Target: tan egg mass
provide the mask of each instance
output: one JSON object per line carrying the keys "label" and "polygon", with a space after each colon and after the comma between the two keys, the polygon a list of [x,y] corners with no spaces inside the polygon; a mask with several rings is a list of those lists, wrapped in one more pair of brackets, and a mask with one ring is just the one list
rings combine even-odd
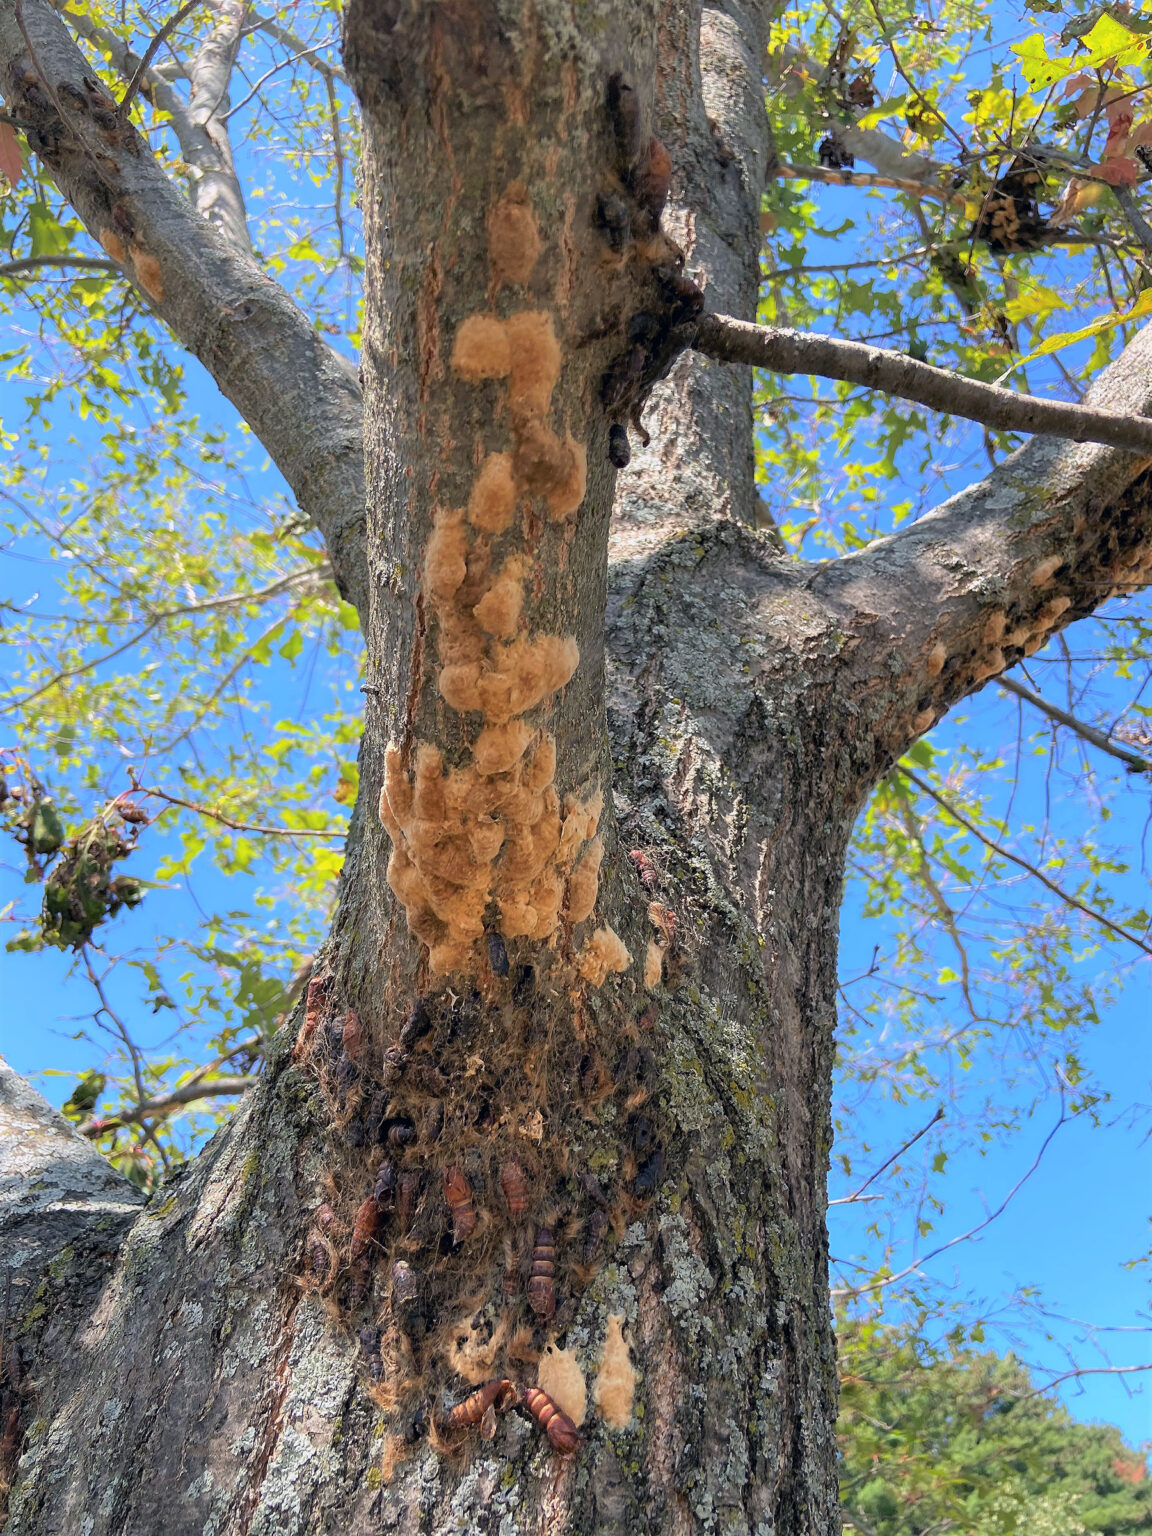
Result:
{"label": "tan egg mass", "polygon": [[603,841],[597,836],[586,848],[569,879],[566,909],[566,916],[571,923],[582,923],[591,915],[597,898],[599,875],[603,853]]}
{"label": "tan egg mass", "polygon": [[629,952],[620,937],[608,926],[596,930],[586,941],[577,958],[577,968],[580,974],[592,987],[600,988],[610,973],[621,973],[627,969],[631,961]]}
{"label": "tan egg mass", "polygon": [[556,768],[556,737],[544,731],[529,763],[525,767],[522,780],[524,788],[530,791],[541,791],[553,782]]}
{"label": "tan egg mass", "polygon": [[579,1428],[586,1416],[587,1390],[584,1376],[573,1352],[549,1342],[541,1355],[538,1367],[537,1384],[553,1401],[560,1410]]}
{"label": "tan egg mass", "polygon": [[569,434],[565,439],[564,450],[569,462],[569,468],[566,476],[546,492],[551,515],[558,520],[568,517],[578,509],[585,497],[587,482],[587,453],[585,445],[577,442]]}
{"label": "tan egg mass", "polygon": [[562,354],[551,314],[545,311],[521,311],[503,322],[510,366],[509,406],[514,415],[520,417],[541,417],[549,411],[553,392],[560,375]]}
{"label": "tan egg mass", "polygon": [[452,598],[465,579],[467,571],[468,536],[462,511],[441,511],[436,514],[425,557],[425,579],[428,589],[435,597],[445,601]]}
{"label": "tan egg mass", "polygon": [[601,1417],[611,1429],[624,1430],[632,1419],[637,1373],[632,1365],[628,1346],[623,1336],[623,1315],[610,1313],[607,1320],[607,1331],[600,1370],[593,1387],[593,1397]]}
{"label": "tan egg mass", "polygon": [[1061,555],[1052,555],[1040,561],[1031,572],[1030,581],[1032,586],[1040,586],[1046,583],[1064,562]]}
{"label": "tan egg mass", "polygon": [[663,964],[663,948],[654,940],[650,940],[647,947],[644,970],[644,986],[648,989],[653,989],[659,985],[662,978]]}
{"label": "tan egg mass", "polygon": [[504,532],[511,523],[516,508],[517,490],[513,474],[513,455],[506,453],[492,453],[487,456],[473,484],[468,503],[468,518],[471,524],[482,531],[497,534]]}
{"label": "tan egg mass", "polygon": [[523,186],[512,185],[491,208],[488,223],[489,257],[493,275],[499,283],[526,284],[539,258],[541,246],[537,221]]}
{"label": "tan egg mass", "polygon": [[532,740],[534,733],[523,721],[512,720],[505,723],[486,727],[479,735],[472,748],[473,758],[477,768],[483,775],[493,775],[508,771],[520,760]]}
{"label": "tan egg mass", "polygon": [[520,561],[513,560],[506,564],[500,575],[473,609],[474,616],[482,628],[495,637],[508,640],[515,632],[522,612],[524,592]]}
{"label": "tan egg mass", "polygon": [[475,314],[464,319],[456,335],[451,360],[452,370],[465,381],[472,382],[507,376],[511,367],[511,353],[508,334],[504,323],[495,316]]}
{"label": "tan egg mass", "polygon": [[530,494],[555,495],[570,501],[571,488],[580,474],[575,453],[568,442],[561,440],[553,430],[538,419],[530,419],[518,431],[514,467],[518,484]]}

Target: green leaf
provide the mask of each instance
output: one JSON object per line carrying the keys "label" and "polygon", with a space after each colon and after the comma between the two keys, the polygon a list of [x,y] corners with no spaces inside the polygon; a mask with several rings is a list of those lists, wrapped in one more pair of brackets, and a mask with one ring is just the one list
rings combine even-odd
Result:
{"label": "green leaf", "polygon": [[284,643],[278,649],[278,654],[287,661],[294,661],[303,649],[304,645],[303,637],[299,628],[293,628]]}
{"label": "green leaf", "polygon": [[1152,313],[1152,288],[1140,294],[1127,311],[1106,314],[1080,328],[1048,337],[1014,366],[1019,368],[1040,357],[1053,354],[1088,338],[1113,329],[1120,325],[1143,318]]}
{"label": "green leaf", "polygon": [[60,255],[70,247],[71,239],[69,231],[62,226],[43,202],[36,202],[30,207],[28,214],[31,254],[36,257]]}

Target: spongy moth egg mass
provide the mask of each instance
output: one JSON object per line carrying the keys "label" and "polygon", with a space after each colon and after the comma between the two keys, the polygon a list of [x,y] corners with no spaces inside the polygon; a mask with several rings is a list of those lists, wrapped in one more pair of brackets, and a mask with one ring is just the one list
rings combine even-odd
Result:
{"label": "spongy moth egg mass", "polygon": [[573,1352],[549,1343],[542,1353],[538,1367],[538,1385],[572,1421],[578,1427],[583,1424],[586,1413],[587,1391],[584,1375]]}
{"label": "spongy moth egg mass", "polygon": [[609,1427],[618,1431],[626,1428],[632,1417],[636,1383],[636,1372],[631,1363],[629,1348],[623,1334],[623,1315],[610,1313],[607,1322],[607,1332],[601,1366],[594,1385],[593,1394],[599,1413]]}
{"label": "spongy moth egg mass", "polygon": [[473,746],[473,759],[479,771],[487,776],[506,772],[516,764],[526,751],[534,733],[523,721],[512,720],[500,725],[487,726],[480,734]]}
{"label": "spongy moth egg mass", "polygon": [[523,605],[524,590],[517,566],[510,562],[511,569],[505,568],[506,573],[501,574],[473,609],[476,620],[489,634],[502,639],[510,638],[517,628]]}
{"label": "spongy moth egg mass", "polygon": [[494,278],[499,282],[525,284],[531,276],[540,254],[541,245],[537,221],[523,186],[512,185],[492,208],[488,223],[489,257]]}
{"label": "spongy moth egg mass", "polygon": [[450,599],[465,580],[467,572],[468,539],[462,512],[439,512],[435,519],[425,555],[425,580],[430,591],[440,599]]}
{"label": "spongy moth egg mass", "polygon": [[467,317],[461,324],[456,334],[451,359],[451,366],[454,373],[467,382],[475,382],[507,376],[511,368],[511,353],[509,335],[504,322],[492,315],[475,314]]}
{"label": "spongy moth egg mass", "polygon": [[587,847],[569,880],[566,915],[571,923],[578,923],[587,919],[593,911],[598,893],[599,873],[603,851],[602,841],[598,836]]}
{"label": "spongy moth egg mass", "polygon": [[513,459],[511,454],[501,452],[489,454],[482,465],[473,485],[468,504],[468,518],[471,524],[481,531],[496,534],[504,532],[512,522],[517,500],[517,490],[513,472]]}
{"label": "spongy moth egg mass", "polygon": [[609,974],[625,972],[631,962],[631,956],[624,943],[610,927],[603,927],[596,930],[588,939],[579,954],[577,965],[580,974],[589,985],[595,988],[601,987]]}
{"label": "spongy moth egg mass", "polygon": [[560,376],[562,354],[551,314],[545,311],[520,311],[505,322],[507,352],[510,374],[509,405],[514,415],[542,417],[550,409],[553,392]]}

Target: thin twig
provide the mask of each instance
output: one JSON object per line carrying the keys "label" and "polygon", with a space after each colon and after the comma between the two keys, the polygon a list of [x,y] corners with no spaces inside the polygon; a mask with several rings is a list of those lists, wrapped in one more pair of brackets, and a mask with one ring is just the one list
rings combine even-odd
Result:
{"label": "thin twig", "polygon": [[944,1106],[939,1106],[931,1120],[908,1140],[865,1180],[851,1196],[828,1201],[829,1206],[842,1205],[857,1202],[869,1185],[928,1132],[935,1125],[945,1117]]}
{"label": "thin twig", "polygon": [[998,686],[1026,701],[1051,718],[1072,730],[1083,739],[1122,762],[1134,773],[1152,773],[1152,761],[1119,745],[1106,733],[1092,726],[1047,700],[1023,684],[1007,676],[1001,676],[997,681]]}
{"label": "thin twig", "polygon": [[185,2],[170,20],[161,28],[148,45],[127,86],[117,111],[122,120],[126,118],[133,99],[139,88],[157,51],[186,16],[201,3],[201,0],[185,0]]}
{"label": "thin twig", "polygon": [[1029,873],[1062,901],[1100,924],[1119,937],[1128,941],[1152,956],[1152,947],[1139,937],[1064,890],[1034,865],[985,834],[916,773],[900,764],[897,770],[932,799],[953,819],[991,850]]}
{"label": "thin twig", "polygon": [[1063,1087],[1060,1087],[1060,1117],[1044,1139],[1031,1165],[1009,1191],[998,1207],[972,1228],[942,1244],[895,1275],[884,1277],[862,1286],[840,1288],[832,1291],[833,1298],[858,1295],[890,1287],[923,1267],[941,1254],[958,1245],[973,1238],[1001,1215],[1022,1187],[1036,1171],[1051,1142],[1067,1118]]}
{"label": "thin twig", "polygon": [[330,76],[326,76],[325,81],[328,98],[333,140],[333,153],[335,169],[334,212],[338,235],[340,257],[344,260],[346,243],[342,206],[344,186],[344,157],[339,117],[339,104],[334,80]]}
{"label": "thin twig", "polygon": [[341,81],[345,85],[350,84],[346,71],[341,67],[330,64],[320,59],[308,56],[305,51],[306,45],[292,33],[278,24],[273,18],[253,15],[246,29],[247,31],[262,30],[277,41],[308,58],[309,65],[324,77]]}
{"label": "thin twig", "polygon": [[1148,1363],[1128,1366],[1077,1367],[1048,1380],[1033,1392],[1025,1396],[1024,1400],[1047,1393],[1062,1382],[1088,1375],[1102,1374],[1111,1375],[1124,1375],[1152,1370],[1152,1362]]}
{"label": "thin twig", "polygon": [[278,579],[267,586],[250,593],[236,593],[162,610],[120,645],[79,666],[61,671],[36,689],[0,706],[0,715],[23,707],[66,680],[86,674],[101,665],[114,659],[141,642],[159,626],[172,618],[203,613],[267,600],[310,578],[324,579],[330,570],[326,564],[303,568]]}
{"label": "thin twig", "polygon": [[112,1117],[94,1117],[79,1126],[79,1134],[92,1139],[106,1132],[146,1120],[164,1117],[174,1109],[207,1097],[242,1095],[261,1080],[258,1076],[234,1076],[186,1085],[167,1094],[143,1101],[132,1108]]}
{"label": "thin twig", "polygon": [[262,86],[278,72],[323,47],[330,46],[334,40],[330,38],[309,47],[302,48],[299,52],[277,63],[254,83],[245,97],[234,106],[230,106],[227,112],[220,114],[217,121],[226,122],[257,95]]}
{"label": "thin twig", "polygon": [[1152,419],[1093,409],[1079,405],[1034,397],[971,379],[899,353],[820,334],[753,325],[721,314],[702,315],[691,345],[697,351],[722,361],[748,364],[787,374],[806,374],[853,383],[1003,431],[1040,434],[1082,442],[1098,442],[1147,457],[1152,456]]}
{"label": "thin twig", "polygon": [[141,1052],[132,1039],[125,1025],[109,1004],[102,983],[102,978],[97,977],[92,964],[89,947],[86,943],[83,947],[84,962],[89,979],[97,994],[101,1006],[97,1013],[97,1017],[102,1012],[108,1016],[129,1054],[139,1101],[144,1101],[145,1095],[141,1065]]}
{"label": "thin twig", "polygon": [[235,820],[212,808],[174,796],[161,789],[134,784],[134,792],[143,796],[159,798],[172,805],[188,809],[207,818],[217,821],[231,830],[272,836],[292,838],[343,838],[346,834],[346,828],[331,830],[294,829],[243,823]]}
{"label": "thin twig", "polygon": [[110,259],[68,255],[42,255],[21,258],[0,264],[0,278],[10,278],[24,272],[45,268],[70,267],[121,274],[120,265]]}

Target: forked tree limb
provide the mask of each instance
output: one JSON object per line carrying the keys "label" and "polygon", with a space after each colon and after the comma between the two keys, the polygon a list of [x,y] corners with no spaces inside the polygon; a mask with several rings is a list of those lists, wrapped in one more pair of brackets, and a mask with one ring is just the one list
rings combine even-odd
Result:
{"label": "forked tree limb", "polygon": [[[203,364],[261,441],[325,540],[337,585],[349,602],[366,612],[362,406],[354,364],[330,347],[287,293],[215,225],[182,195],[129,124],[108,125],[101,113],[69,107],[63,119],[40,78],[60,100],[59,85],[65,83],[68,103],[83,102],[89,67],[62,20],[45,0],[21,0],[0,0],[0,86],[9,104],[19,102],[32,147],[68,202],[124,273],[144,292],[175,339]],[[25,33],[37,55],[33,66]]]}
{"label": "forked tree limb", "polygon": [[951,206],[964,207],[967,200],[962,193],[941,182],[920,180],[909,177],[857,171],[853,169],[819,165],[781,162],[776,165],[773,173],[778,179],[798,180],[863,188],[880,188],[898,191],[915,197],[932,199]]}
{"label": "forked tree limb", "polygon": [[174,1111],[211,1097],[235,1097],[246,1093],[261,1080],[255,1075],[233,1075],[184,1085],[169,1092],[147,1100],[107,1117],[94,1116],[79,1126],[78,1133],[89,1140],[94,1139],[105,1132],[150,1119],[163,1119]]}
{"label": "forked tree limb", "polygon": [[759,326],[721,315],[706,315],[700,320],[693,349],[718,360],[748,364],[777,372],[813,375],[863,386],[945,413],[975,421],[993,429],[1099,443],[1152,458],[1152,419],[1037,398],[971,379],[893,351],[825,335]]}

